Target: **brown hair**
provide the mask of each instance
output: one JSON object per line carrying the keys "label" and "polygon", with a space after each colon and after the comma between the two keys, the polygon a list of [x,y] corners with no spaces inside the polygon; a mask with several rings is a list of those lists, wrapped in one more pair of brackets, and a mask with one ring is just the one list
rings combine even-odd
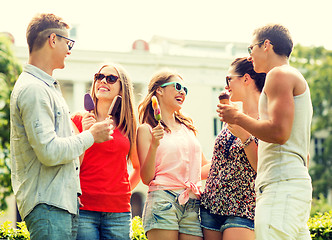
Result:
{"label": "brown hair", "polygon": [[264,73],[259,73],[255,72],[253,66],[252,62],[247,59],[247,57],[243,57],[241,58],[236,58],[231,64],[232,67],[234,67],[235,72],[240,75],[243,76],[246,74],[249,74],[250,76],[254,81],[256,88],[260,93],[264,87],[266,74]]}
{"label": "brown hair", "polygon": [[29,49],[29,53],[32,53],[32,51],[35,51],[41,48],[42,48],[50,34],[54,32],[56,33],[63,34],[64,30],[69,29],[69,25],[61,20],[63,19],[52,14],[47,14],[43,13],[45,14],[39,14],[35,15],[33,19],[30,22],[27,28],[26,35],[28,45]]}
{"label": "brown hair", "polygon": [[[154,117],[154,112],[152,106],[151,100],[152,96],[156,95],[156,90],[163,84],[169,82],[170,79],[175,76],[182,78],[181,76],[173,71],[167,69],[163,69],[155,73],[152,77],[148,86],[148,94],[144,99],[139,105],[138,109],[139,117],[139,121],[141,124],[145,123],[149,124],[153,128],[157,126],[158,122]],[[192,119],[183,115],[180,111],[176,111],[174,115],[177,122],[184,124],[187,128],[191,130],[196,134],[197,131],[193,124]],[[172,132],[162,120],[161,119],[161,124],[162,124],[166,132]]]}
{"label": "brown hair", "polygon": [[[103,66],[99,69],[98,74],[104,67],[114,67],[118,74],[121,88],[120,90],[122,99],[121,104],[121,110],[116,112],[115,117],[118,124],[118,127],[122,132],[125,136],[127,136],[130,142],[130,152],[136,141],[136,133],[137,127],[136,118],[134,112],[133,104],[134,100],[133,89],[132,83],[128,74],[123,67],[118,64],[108,64]],[[95,94],[95,82],[93,82],[91,90],[91,94],[96,106],[98,101]],[[97,117],[98,114],[95,107],[94,113]]]}
{"label": "brown hair", "polygon": [[[272,45],[273,45],[273,49],[275,53],[281,56],[286,56],[288,59],[293,49],[293,43],[289,30],[285,27],[279,24],[269,24],[267,25],[259,28],[254,31],[253,35],[257,38],[258,42],[265,41],[266,39],[270,40]],[[262,43],[258,45],[261,47]]]}

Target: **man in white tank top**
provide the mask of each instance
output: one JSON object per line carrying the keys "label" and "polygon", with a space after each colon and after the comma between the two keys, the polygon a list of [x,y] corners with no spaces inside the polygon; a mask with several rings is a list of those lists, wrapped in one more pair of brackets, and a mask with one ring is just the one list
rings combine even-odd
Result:
{"label": "man in white tank top", "polygon": [[310,212],[312,193],[311,179],[308,173],[308,168],[311,120],[312,116],[312,106],[308,84],[299,71],[289,65],[289,57],[293,48],[293,43],[288,30],[279,24],[262,26],[254,31],[252,44],[248,47],[249,59],[253,63],[254,71],[267,73],[265,85],[260,98],[259,107],[260,120],[254,119],[242,113],[232,106],[219,104],[217,110],[221,120],[231,124],[237,124],[255,136],[260,139],[258,153],[258,166],[256,182],[256,197],[255,230],[256,240],[290,239],[311,239],[307,224]]}

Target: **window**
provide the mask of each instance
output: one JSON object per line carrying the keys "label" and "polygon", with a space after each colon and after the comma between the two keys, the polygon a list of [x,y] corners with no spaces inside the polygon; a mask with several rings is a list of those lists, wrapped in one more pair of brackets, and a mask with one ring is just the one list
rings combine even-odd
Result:
{"label": "window", "polygon": [[212,88],[212,105],[211,107],[215,113],[215,115],[213,118],[213,133],[215,137],[216,137],[221,130],[223,125],[223,122],[221,121],[220,120],[218,116],[217,117],[216,107],[219,102],[219,100],[218,98],[220,93],[226,89],[218,87],[213,87],[215,88]]}
{"label": "window", "polygon": [[324,152],[324,146],[325,138],[319,138],[315,137],[314,140],[315,155],[319,155],[318,156],[323,154]]}
{"label": "window", "polygon": [[221,130],[223,125],[223,122],[221,121],[220,120],[218,117],[215,117],[213,120],[213,124],[214,134],[215,138]]}

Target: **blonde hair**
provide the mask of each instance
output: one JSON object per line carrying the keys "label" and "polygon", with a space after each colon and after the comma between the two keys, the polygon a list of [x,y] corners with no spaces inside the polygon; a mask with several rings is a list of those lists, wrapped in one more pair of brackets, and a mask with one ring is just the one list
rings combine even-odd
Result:
{"label": "blonde hair", "polygon": [[[114,117],[115,117],[118,124],[118,127],[125,136],[127,136],[130,142],[130,151],[132,150],[136,140],[136,135],[137,125],[133,105],[134,100],[133,87],[132,83],[128,74],[122,66],[118,64],[108,64],[103,66],[99,69],[98,74],[104,67],[112,67],[118,72],[119,78],[121,88],[120,90],[122,99],[121,104],[121,111],[116,113]],[[97,106],[98,100],[95,94],[95,82],[93,82],[91,89],[91,94],[92,98]],[[97,113],[98,115],[96,108],[95,108],[94,112],[97,117]]]}
{"label": "blonde hair", "polygon": [[[170,79],[175,76],[182,78],[180,75],[173,71],[168,69],[162,69],[153,75],[148,86],[148,94],[139,105],[138,109],[139,119],[140,124],[146,123],[153,127],[157,127],[158,121],[154,117],[154,112],[152,107],[151,100],[152,96],[156,95],[156,90],[163,84],[169,82]],[[196,134],[197,131],[193,124],[192,119],[183,115],[180,111],[175,111],[174,115],[177,122],[184,124],[187,128],[191,130]],[[172,132],[162,120],[161,119],[161,123],[164,127],[165,131]]]}

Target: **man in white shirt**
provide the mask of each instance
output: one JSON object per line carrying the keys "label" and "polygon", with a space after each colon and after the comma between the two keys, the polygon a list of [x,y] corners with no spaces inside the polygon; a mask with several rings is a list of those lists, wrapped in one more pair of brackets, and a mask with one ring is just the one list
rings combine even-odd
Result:
{"label": "man in white shirt", "polygon": [[68,107],[61,93],[59,83],[52,76],[54,69],[64,69],[64,60],[70,53],[74,41],[68,38],[68,25],[60,18],[52,14],[39,14],[32,19],[27,29],[27,40],[29,48],[29,60],[13,89],[10,102],[11,136],[12,184],[21,217],[25,220],[32,239],[76,239],[78,205],[77,198],[81,193],[79,178],[79,162],[78,157],[95,142],[102,142],[112,139],[112,129],[111,120],[106,120],[93,126],[89,130],[77,135],[74,135]]}
{"label": "man in white shirt", "polygon": [[221,120],[233,124],[237,124],[255,136],[260,139],[258,150],[258,165],[257,176],[255,184],[256,192],[255,231],[256,240],[290,239],[311,239],[307,224],[310,212],[312,193],[311,179],[308,173],[308,160],[310,137],[310,130],[313,111],[308,84],[300,72],[289,65],[289,57],[293,48],[293,43],[288,30],[283,26],[275,24],[261,27],[254,31],[252,44],[247,48],[250,55],[249,59],[253,64],[255,71],[267,73],[264,87],[259,102],[259,108],[260,120],[254,119],[242,113],[232,106],[220,104],[218,110]]}

